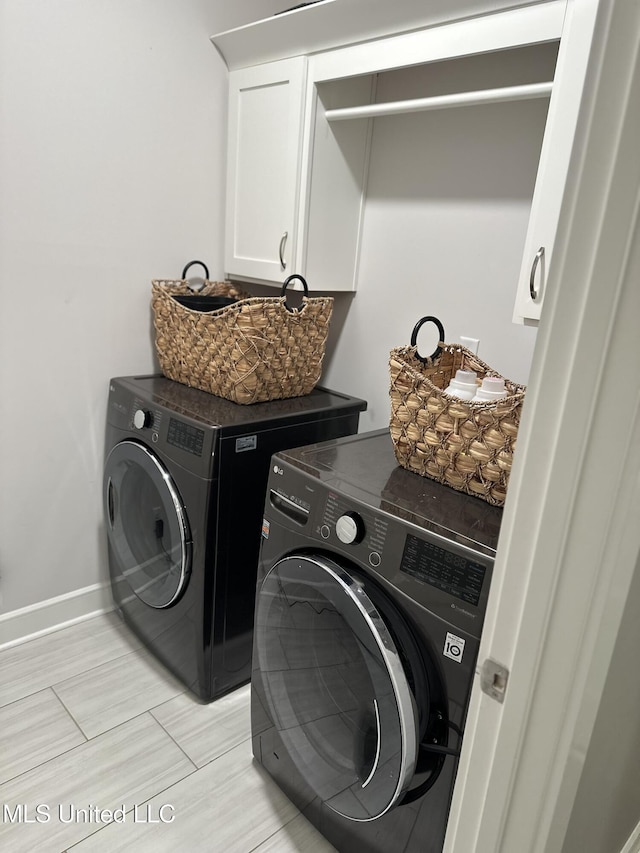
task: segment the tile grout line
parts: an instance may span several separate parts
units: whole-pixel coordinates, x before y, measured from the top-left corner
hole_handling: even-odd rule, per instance
[[[288,821],[286,823],[282,823],[278,828],[264,838],[247,853],[253,853],[257,850],[267,842],[272,839],[282,830],[299,817],[302,813],[298,810],[296,814]]]
[[[44,685],[39,687],[32,692],[22,695],[3,704],[0,704],[0,709],[7,707],[15,703],[34,696],[47,689],[55,690],[56,686],[61,684],[68,680],[84,675],[99,667],[112,662],[133,653],[134,652],[129,652],[124,655],[119,655],[114,658],[91,667],[69,676],[61,681],[57,681],[53,683]]]
[[[130,808],[125,811],[125,814],[130,814],[134,808],[143,806],[149,803],[155,798],[166,792],[168,792],[177,785],[183,782],[200,769],[191,760],[188,756],[185,757],[194,768],[194,770],[167,786],[157,791],[140,802],[133,804]],[[75,847],[83,843],[89,838],[104,830],[106,830],[110,824],[108,824],[99,828],[80,839],[63,853],[68,853]],[[163,726],[160,727],[168,734]],[[159,721],[155,720],[160,725]]]
[[[33,696],[46,691],[51,691],[54,695],[55,699],[59,702],[78,730],[84,739],[82,743],[76,744],[63,751],[58,753],[26,770],[16,775],[0,781],[0,787],[14,781],[27,774],[43,767],[50,762],[67,754],[89,742],[89,738],[87,738],[75,719],[61,701],[55,692],[52,687],[48,687],[29,695]],[[1,708],[8,707],[14,702],[9,704]],[[23,700],[14,700],[18,702]]]
[[[150,802],[151,800],[165,792],[171,790],[174,786],[187,779],[200,769],[189,757],[168,733],[155,717],[151,714],[149,709],[115,726],[100,734],[93,738],[87,739],[83,743],[69,749],[57,756],[55,756],[31,769],[7,781],[14,781],[26,774],[40,769],[52,761],[75,750],[89,743],[93,743],[104,735],[117,729],[119,725],[124,725],[147,714],[176,745],[191,767],[191,771],[186,773],[178,779],[166,786],[155,791],[139,802],[133,803],[130,808],[126,809],[126,814],[130,814],[135,807],[139,807]],[[63,852],[67,853],[74,848],[102,830],[107,829],[107,825],[96,829],[81,838]]]
[[[97,828],[92,832],[85,836],[79,839],[62,853],[69,853],[75,848],[79,845],[84,843],[90,838],[96,835],[100,832],[107,828],[110,825],[108,824]],[[130,813],[127,810],[126,814]]]
[[[138,803],[132,804],[130,808],[126,809],[125,814],[129,814],[136,808],[147,804],[156,797],[168,791],[188,778],[200,769],[195,764],[169,734],[159,722],[152,714],[150,709],[130,719],[134,719],[148,713],[153,719],[170,738],[183,754],[189,763],[193,767],[192,771],[186,774],[169,785],[155,792]],[[99,832],[107,829],[110,824],[107,824],[84,836],[68,848],[64,853],[69,853],[77,846],[84,843]],[[108,731],[113,731],[113,728]]]
[[[14,782],[22,776],[44,767],[48,764],[57,759],[89,744],[93,744],[100,738],[109,733],[114,731],[120,726],[125,725],[147,714],[151,717],[151,718],[174,743],[194,769],[181,778],[186,778],[199,769],[184,751],[168,733],[155,717],[151,714],[149,710],[145,710],[135,715],[100,733],[92,738],[87,738],[84,742],[71,747],[58,755],[52,757],[30,769],[1,783],[0,787],[9,782]],[[81,733],[86,737],[81,729]]]
[[[194,770],[167,786],[157,791],[138,803],[132,804],[130,808],[126,809],[125,814],[131,814],[134,808],[138,808],[151,802],[153,799],[170,790],[188,778],[200,769],[194,764],[188,756],[185,757],[194,768]],[[107,829],[112,824],[106,824],[80,839],[63,853],[68,853],[75,847],[83,843],[89,838],[94,836],[99,832]],[[164,727],[162,727],[165,732]]]
[[[189,690],[180,685],[176,685],[178,692],[169,698],[159,701],[151,707],[129,717],[90,737],[83,729],[82,725],[62,699],[58,692],[64,684],[70,680],[87,676],[104,666],[112,665],[128,657],[148,653],[144,646],[140,645],[117,653],[112,657],[90,666],[53,683],[44,685],[22,696],[16,698],[0,706],[0,710],[41,694],[44,698],[48,691],[54,698],[54,704],[61,708],[67,718],[71,718],[73,725],[82,738],[82,742],[74,745],[65,750],[2,782],[1,784],[13,783],[30,773],[37,773],[52,762],[67,756],[87,744],[98,742],[103,737],[123,726],[130,723],[146,714],[174,744],[186,760],[184,774],[170,784],[152,792],[135,805],[139,807],[147,804],[164,794],[169,794],[178,785],[236,748],[244,746],[251,737],[250,732],[242,735],[241,739],[232,745],[220,747],[221,751],[200,766],[189,756],[177,738],[173,736],[156,715],[163,706],[184,695],[190,695]],[[95,829],[65,848],[63,853],[71,853],[76,848],[108,826],[102,826]],[[254,849],[265,843],[296,817],[297,813],[291,819],[264,837]],[[163,673],[159,673],[157,678],[161,679]],[[133,805],[126,811],[131,812]],[[74,642],[70,635],[69,642]],[[3,653],[0,649],[0,660]],[[36,653],[32,650],[31,657]]]
[[[153,719],[174,743],[187,759],[191,763],[197,772],[200,768],[191,758],[185,751],[183,748],[170,733],[162,723],[157,718],[153,713],[156,708],[161,707],[161,705],[166,703],[161,703],[158,705],[154,706],[154,708],[147,711]]]
[[[92,740],[83,730],[80,724],[76,719],[70,710],[65,704],[61,698],[56,691],[55,686],[52,685],[49,689],[51,690],[58,701],[63,708],[72,720],[75,725],[85,739],[85,742]]]
[[[54,690],[56,686],[63,684],[66,681],[85,675],[102,666],[105,666],[130,655],[138,653],[145,650],[144,647],[139,647],[115,656],[93,666],[91,666],[65,678],[60,681],[56,681],[51,684],[42,686],[30,693],[25,694],[0,705],[0,709],[32,696],[46,689],[50,689]],[[2,652],[0,653],[1,658]]]
[[[131,655],[144,651],[144,647],[139,647],[115,656],[93,666],[90,666],[82,671],[61,680],[57,681],[50,685],[52,689],[65,683],[66,681],[86,675],[99,668],[113,663]]]

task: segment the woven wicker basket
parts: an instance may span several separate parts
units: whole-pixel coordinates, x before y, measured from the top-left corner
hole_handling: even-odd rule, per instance
[[[156,350],[161,370],[166,377],[240,404],[246,404],[302,396],[311,392],[320,378],[333,303],[330,297],[309,298],[306,282],[298,276],[289,276],[279,297],[249,297],[228,282],[207,282],[198,295],[224,295],[238,298],[237,303],[209,312],[192,310],[178,303],[173,295],[193,293],[185,280],[153,280],[152,285],[152,306],[156,336]],[[288,309],[285,292],[288,283],[296,277],[303,282],[305,292],[300,309]]]
[[[526,387],[505,379],[508,396],[495,402],[467,402],[442,393],[459,368],[475,370],[480,380],[486,376],[503,377],[463,346],[441,343],[432,357],[424,358],[418,355],[415,339],[418,329],[425,320],[435,318],[423,318],[413,331],[412,345],[393,349],[390,354],[390,386],[391,408],[390,431],[397,461],[404,468],[485,500],[493,505],[502,505],[505,500]]]

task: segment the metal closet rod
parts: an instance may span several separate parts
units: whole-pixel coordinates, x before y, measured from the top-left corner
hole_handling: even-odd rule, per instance
[[[360,106],[332,109],[325,112],[326,121],[335,121],[382,116],[474,105],[540,98],[549,96],[552,90],[553,82],[537,83],[459,93],[383,103],[366,104]]]

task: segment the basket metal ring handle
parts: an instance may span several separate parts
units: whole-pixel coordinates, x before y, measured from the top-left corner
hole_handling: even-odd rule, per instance
[[[444,342],[445,340],[445,333],[444,328],[440,320],[433,316],[425,316],[418,321],[414,327],[411,336],[411,347],[417,347],[417,335],[422,326],[427,322],[433,322],[437,327],[439,334],[439,341]],[[438,357],[442,350],[442,348],[439,344],[434,352],[428,357],[420,356],[416,349],[416,356],[423,364]]]
[[[193,260],[186,265],[183,270],[181,278],[186,281],[186,276],[188,269],[194,265],[199,265],[203,267],[205,274],[205,279],[208,280],[209,278],[209,272],[207,266],[201,261],[197,260]]]
[[[280,296],[282,297],[286,295],[286,291],[288,286],[290,282],[296,279],[300,281],[302,284],[304,292],[304,297],[307,298],[309,293],[308,286],[306,280],[302,276],[297,274],[293,274],[287,278],[284,282],[282,287]],[[289,312],[295,311],[287,305],[285,300],[285,306]]]

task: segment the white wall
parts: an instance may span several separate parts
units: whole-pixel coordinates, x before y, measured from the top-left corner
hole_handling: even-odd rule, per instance
[[[154,368],[150,307],[150,278],[179,276],[185,261],[197,256],[210,262],[212,276],[221,276],[227,71],[208,37],[219,28],[209,0],[3,0],[0,9],[0,184],[2,188],[0,216],[0,611],[6,613],[107,579],[102,527],[101,480],[106,400],[109,376],[146,372]]]
[[[109,376],[155,370],[149,298],[151,277],[179,275],[186,260],[199,256],[208,261],[214,278],[222,275],[227,69],[209,41],[209,34],[273,12],[275,0],[250,0],[230,6],[218,0],[64,0],[5,0],[0,7],[0,182],[3,188],[0,209],[0,415],[2,423],[0,449],[0,613],[6,613],[107,580],[102,520],[101,485],[105,408]],[[417,317],[432,312],[443,318],[449,341],[463,334],[481,338],[480,356],[514,380],[526,381],[536,331],[510,324],[511,308],[542,131],[540,104],[524,108],[513,138],[494,133],[495,109],[519,110],[517,105],[442,114],[435,125],[428,115],[376,120],[358,293],[338,295],[323,384],[367,398],[370,410],[361,419],[361,430],[388,424],[388,351],[407,341]],[[451,149],[447,140],[453,122],[461,133],[474,135],[473,158]],[[460,229],[470,250],[462,255],[455,238]],[[491,290],[476,286],[478,269]]]
[[[444,325],[447,342],[456,343],[461,335],[481,340],[478,356],[509,379],[527,383],[537,329],[512,324],[512,313],[546,115],[548,101],[527,101],[377,118],[374,123],[356,295],[338,294],[322,384],[366,398],[370,409],[360,417],[361,430],[385,427],[389,423],[388,360],[390,348],[409,344],[413,326],[423,315],[436,315]],[[447,69],[398,72],[378,81],[378,100],[384,101],[424,94],[441,94],[442,80],[454,81],[460,90],[477,87],[479,73],[489,88],[506,71],[505,59],[449,63]],[[539,58],[525,51],[512,61],[514,82],[528,82],[529,66],[548,63],[553,54],[546,47]],[[418,338],[418,351],[429,356],[438,340],[434,325],[428,325]]]

